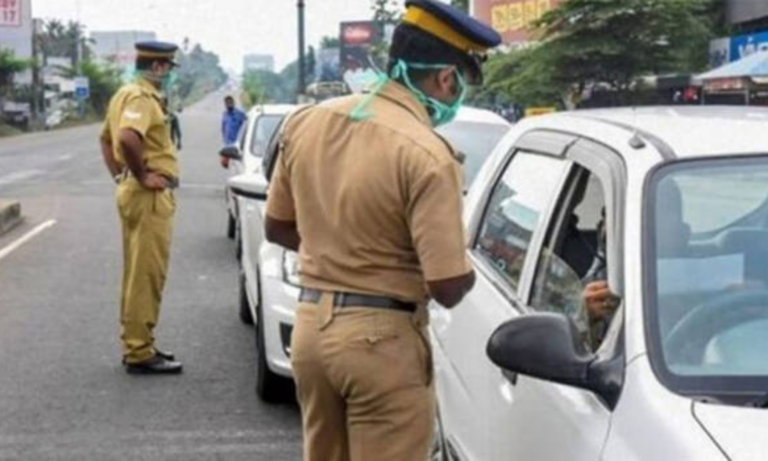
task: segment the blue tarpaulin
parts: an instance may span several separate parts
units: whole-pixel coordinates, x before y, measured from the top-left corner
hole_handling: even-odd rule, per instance
[[[697,79],[702,80],[754,77],[768,77],[768,51],[760,51],[752,54],[746,57],[697,76]]]

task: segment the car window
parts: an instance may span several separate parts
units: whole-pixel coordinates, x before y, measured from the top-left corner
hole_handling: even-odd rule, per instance
[[[596,349],[605,335],[612,316],[598,318],[589,314],[582,300],[582,291],[591,282],[607,282],[607,234],[605,230],[605,197],[602,185],[597,177],[584,169],[578,168],[566,188],[570,192],[560,204],[548,228],[548,237],[539,256],[529,306],[534,311],[566,314],[573,319],[581,336],[582,342],[591,349]]]
[[[457,121],[439,128],[436,130],[449,141],[455,149],[464,155],[463,171],[464,169],[465,188],[469,188],[483,164],[500,140],[509,130],[509,125],[498,123],[488,123]]]
[[[245,142],[246,134],[248,130],[248,123],[247,121],[242,124],[238,133],[237,141],[236,142],[237,146],[239,146],[240,152],[245,152]]]
[[[522,271],[534,232],[540,224],[541,217],[555,196],[562,177],[567,168],[567,163],[562,160],[540,155],[523,152],[518,152],[514,156],[496,185],[489,199],[484,219],[481,225],[475,247],[476,253],[489,262],[514,291],[518,289]]]
[[[256,120],[254,128],[254,132],[251,139],[250,153],[257,157],[263,156],[269,142],[283,118],[283,115],[263,115]]]

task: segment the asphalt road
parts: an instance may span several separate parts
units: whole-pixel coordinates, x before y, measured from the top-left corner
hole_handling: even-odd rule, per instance
[[[96,141],[99,127],[94,126],[0,140],[0,197],[21,200],[25,223],[0,239],[0,460],[300,460],[301,442],[299,409],[293,404],[273,406],[260,403],[254,394],[255,372],[254,330],[240,323],[237,314],[237,269],[232,242],[225,237],[224,171],[218,166],[219,124],[222,94],[215,94],[181,114],[184,144],[181,154],[182,187],[178,192],[178,207],[170,272],[157,334],[159,347],[173,351],[185,363],[184,375],[165,377],[130,376],[122,370],[118,337],[118,300],[121,265],[120,239],[113,185],[102,164]]]

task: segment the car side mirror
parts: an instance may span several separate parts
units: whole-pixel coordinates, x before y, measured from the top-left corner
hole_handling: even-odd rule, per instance
[[[219,153],[220,156],[232,160],[242,160],[242,154],[239,148],[235,146],[228,146],[221,149]]]
[[[559,383],[583,388],[587,387],[589,365],[595,358],[581,342],[575,326],[571,319],[563,315],[548,313],[520,316],[501,325],[492,335],[487,346],[487,354],[493,363],[507,371]]]
[[[581,339],[573,320],[566,315],[550,313],[539,313],[514,318],[501,325],[492,335],[487,345],[487,354],[493,363],[510,373],[525,375],[540,379],[583,389],[593,392],[611,409],[615,408],[619,400],[624,379],[624,359],[621,347],[608,348],[607,352],[601,349],[597,354],[590,353]],[[621,344],[622,336],[620,333],[605,341]]]

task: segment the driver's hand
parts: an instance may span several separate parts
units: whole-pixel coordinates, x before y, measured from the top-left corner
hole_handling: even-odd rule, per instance
[[[611,301],[616,297],[611,291],[606,281],[598,281],[587,284],[582,293],[582,298],[588,312],[590,319],[594,321],[601,320],[612,314],[616,307],[615,303]]]

